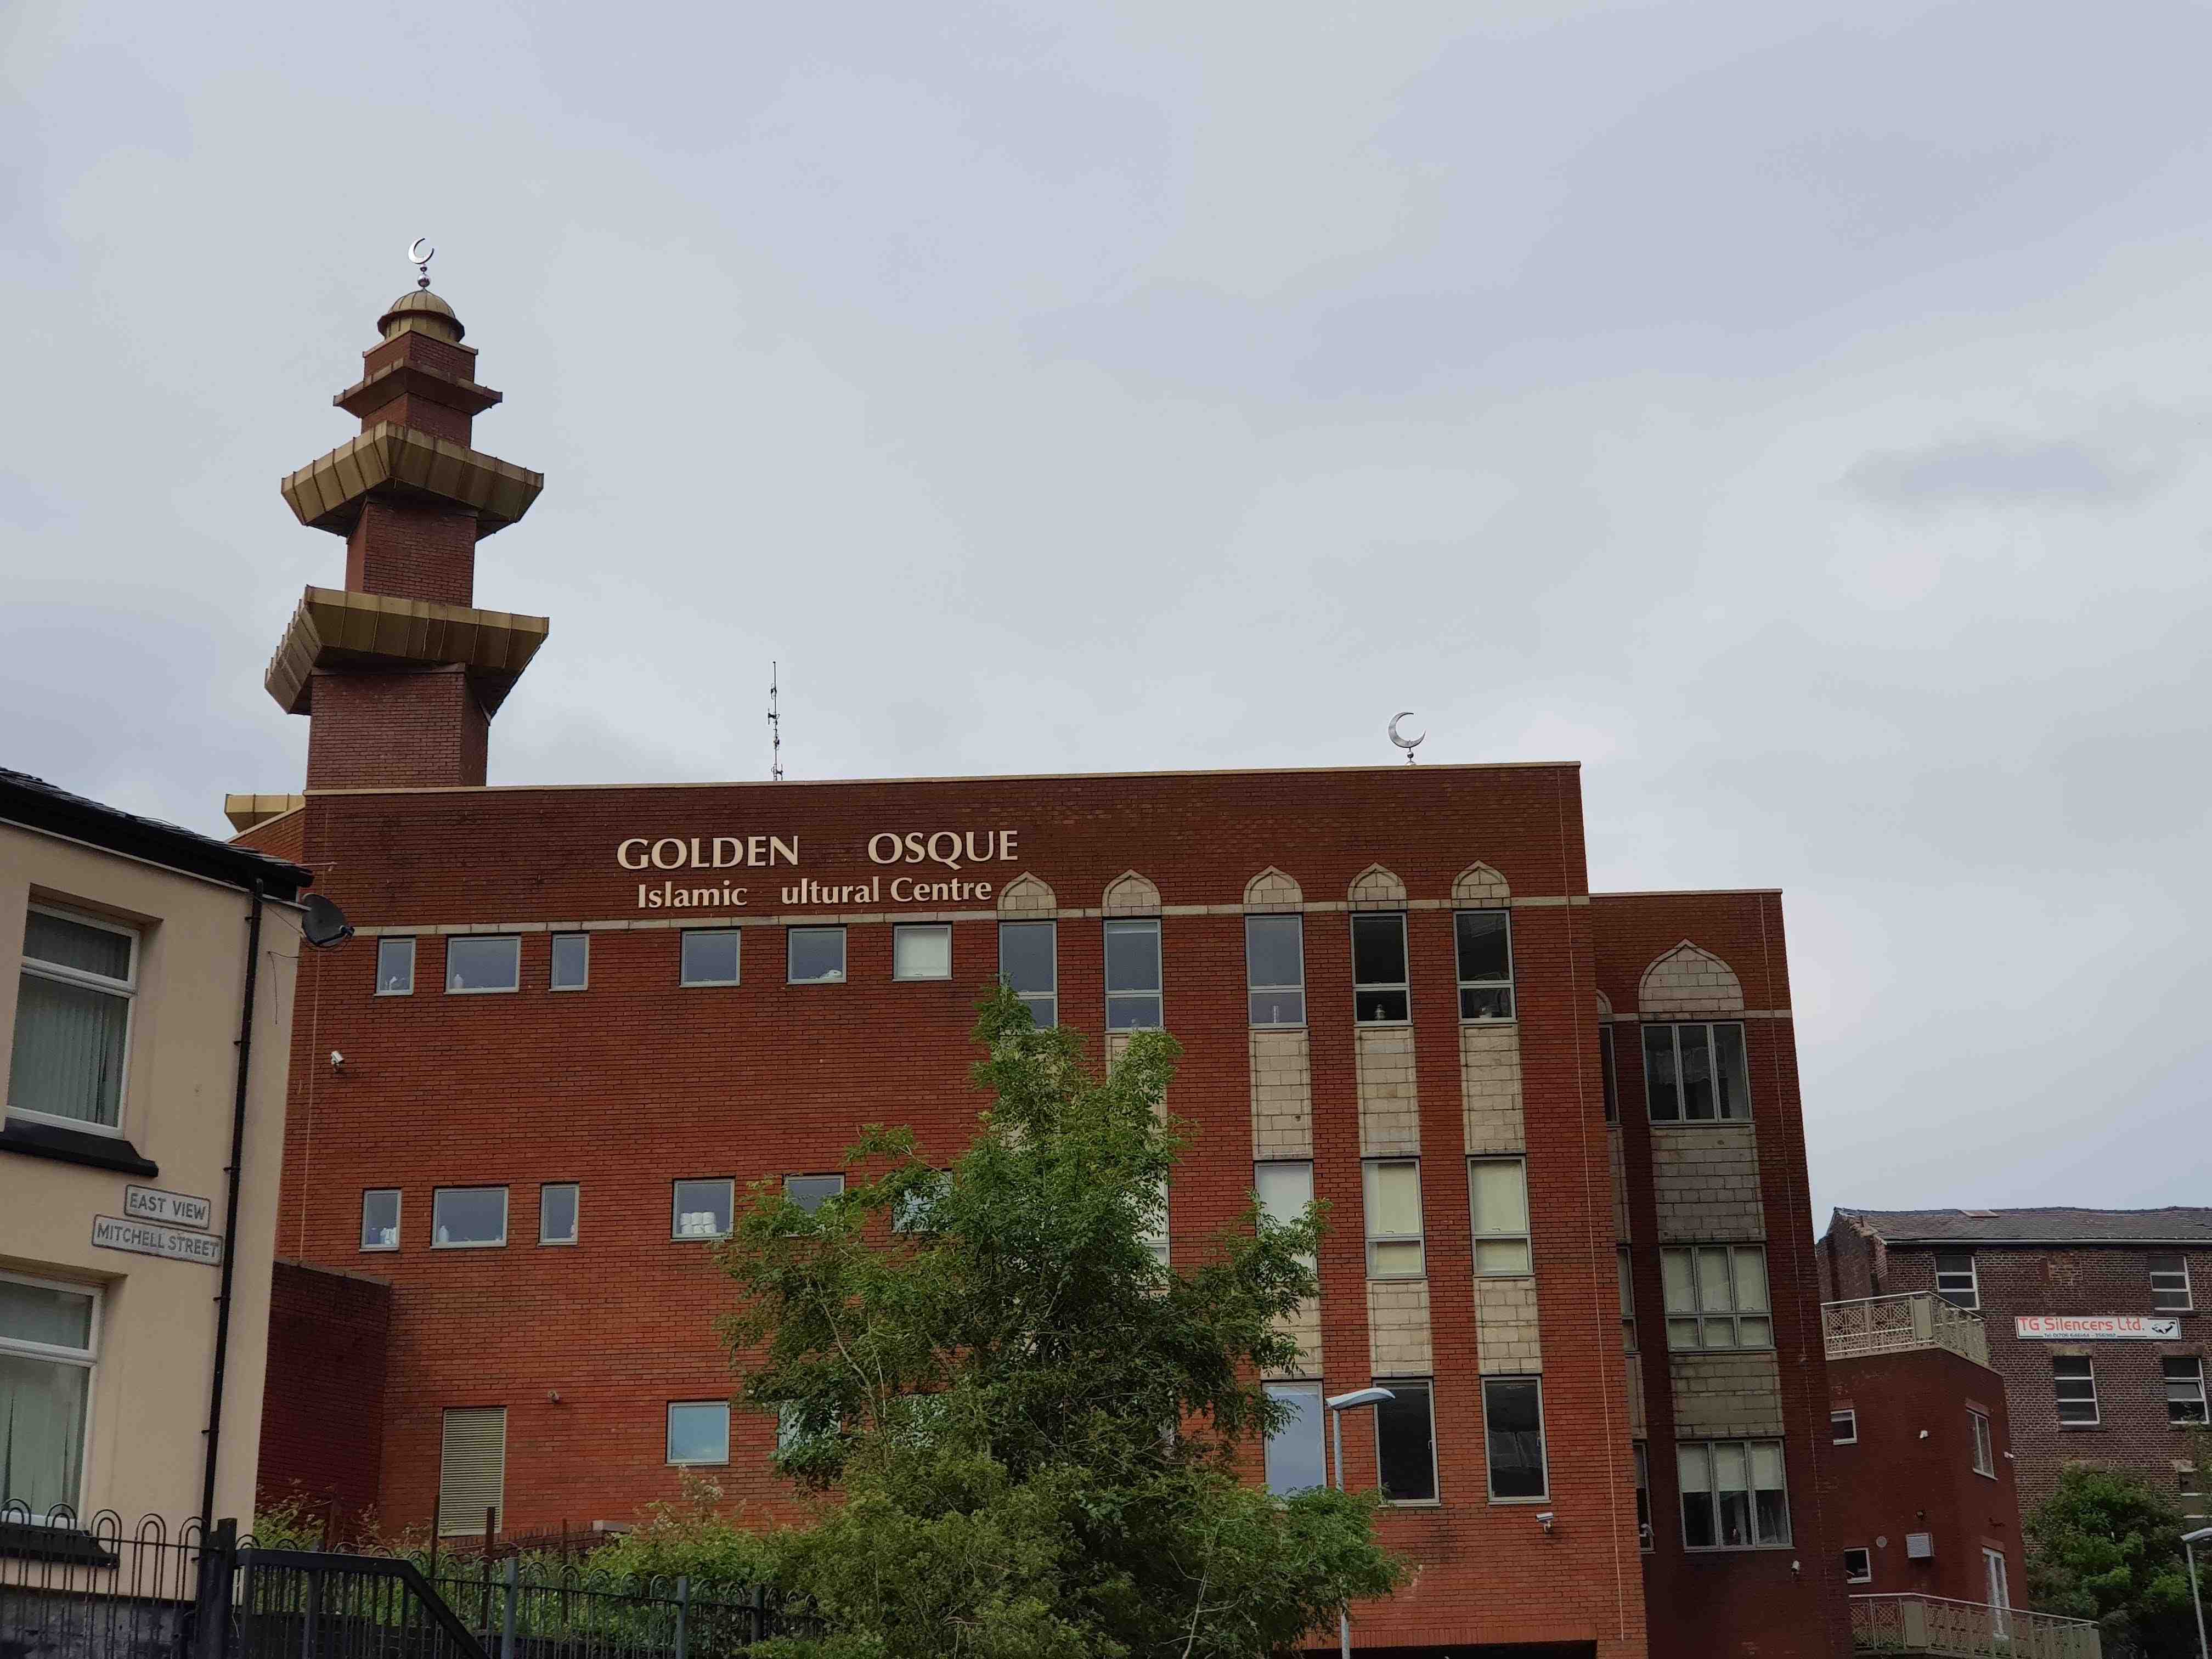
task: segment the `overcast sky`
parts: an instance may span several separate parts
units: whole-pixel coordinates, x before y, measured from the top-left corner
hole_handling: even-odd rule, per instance
[[[1431,761],[1582,760],[1595,887],[1784,887],[1816,1206],[2209,1203],[2208,526],[2212,526],[2212,126],[2203,85],[2212,15],[2193,3],[1389,4],[74,5],[0,6],[0,284],[7,364],[0,406],[0,763],[218,834],[222,792],[298,787],[307,730],[266,697],[261,675],[303,584],[343,580],[340,542],[295,526],[276,482],[356,429],[327,399],[352,380],[418,233],[504,406],[478,421],[478,445],[548,477],[531,518],[481,550],[478,602],[552,617],[552,639],[493,727],[493,782],[751,779],[765,773],[768,664],[780,659],[793,777],[1380,763],[1389,714],[1415,708]]]

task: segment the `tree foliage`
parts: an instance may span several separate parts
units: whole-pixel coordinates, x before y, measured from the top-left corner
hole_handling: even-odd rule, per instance
[[[2055,1492],[2032,1512],[2024,1525],[2032,1602],[2041,1612],[2096,1620],[2102,1628],[2105,1659],[2182,1659],[2196,1652],[2195,1628],[2181,1534],[2188,1528],[2178,1506],[2168,1495],[2120,1471],[2075,1464],[2064,1468]]]
[[[905,1129],[871,1128],[848,1156],[848,1189],[809,1213],[769,1188],[758,1188],[719,1260],[740,1291],[723,1330],[744,1377],[739,1399],[781,1420],[780,1468],[815,1498],[813,1522],[778,1540],[777,1579],[821,1613],[833,1634],[785,1649],[830,1659],[1263,1656],[1291,1650],[1347,1600],[1388,1594],[1404,1571],[1372,1539],[1372,1499],[1318,1490],[1281,1499],[1238,1480],[1237,1455],[1282,1419],[1259,1378],[1296,1355],[1278,1322],[1316,1290],[1310,1262],[1322,1224],[1320,1206],[1296,1225],[1273,1225],[1253,1210],[1210,1243],[1201,1265],[1171,1271],[1146,1241],[1164,1235],[1166,1183],[1186,1133],[1162,1110],[1178,1049],[1165,1034],[1139,1033],[1103,1078],[1086,1068],[1079,1033],[1036,1028],[1022,1004],[1001,989],[982,1004],[975,1082],[993,1097],[969,1150],[946,1172],[926,1165]]]

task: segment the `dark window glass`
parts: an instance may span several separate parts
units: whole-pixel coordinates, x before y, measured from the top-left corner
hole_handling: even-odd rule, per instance
[[[1599,1033],[1601,1083],[1604,1119],[1608,1123],[1619,1121],[1619,1095],[1613,1030],[1610,1024],[1601,1024]]]
[[[1305,1016],[1303,971],[1302,919],[1295,915],[1254,915],[1245,919],[1249,1022],[1255,1026],[1304,1024]]]
[[[1398,1023],[1409,1018],[1405,917],[1398,914],[1361,915],[1352,916],[1356,1018],[1358,1023]]]
[[[1462,1019],[1510,1018],[1513,1013],[1509,913],[1503,909],[1456,912],[1455,924]]]
[[[841,927],[793,927],[787,930],[787,982],[793,984],[841,983],[846,977],[846,930]]]
[[[2191,1286],[2185,1258],[2179,1253],[2153,1255],[2148,1261],[2153,1311],[2160,1312],[2185,1312],[2192,1310]]]
[[[1109,1030],[1158,1029],[1162,1024],[1162,968],[1160,928],[1157,919],[1108,921],[1105,924],[1104,940],[1108,1024]]]
[[[580,1188],[576,1183],[552,1183],[541,1186],[541,1211],[540,1243],[544,1244],[574,1243],[578,1237]]]
[[[825,1200],[844,1192],[845,1178],[841,1175],[791,1176],[785,1178],[784,1186],[787,1197],[805,1212],[811,1213],[817,1210]]]
[[[416,942],[413,938],[384,938],[378,941],[377,964],[377,990],[379,994],[408,994],[413,988]]]
[[[1678,1121],[1681,1116],[1674,1051],[1674,1026],[1649,1024],[1642,1028],[1649,1115],[1653,1121]]]
[[[1719,1116],[1724,1120],[1747,1121],[1750,1118],[1744,1028],[1741,1024],[1729,1023],[1711,1026],[1715,1051],[1715,1083],[1719,1099]]]
[[[2207,1422],[2207,1395],[2202,1361],[2198,1357],[2165,1358],[2162,1367],[2169,1419],[2171,1424],[2202,1425]]]
[[[1647,1552],[1654,1547],[1654,1537],[1651,1517],[1648,1452],[1644,1442],[1632,1443],[1636,1492],[1636,1510],[1640,1547]]]
[[[589,936],[582,933],[554,934],[551,940],[550,987],[557,990],[584,989],[587,985]]]
[[[1690,1121],[1711,1121],[1716,1116],[1716,1097],[1712,1080],[1710,1028],[1704,1025],[1685,1025],[1675,1028],[1680,1063],[1680,1087],[1684,1118]]]
[[[1274,1383],[1267,1385],[1270,1399],[1291,1408],[1295,1414],[1267,1437],[1266,1471],[1269,1491],[1279,1496],[1327,1485],[1324,1459],[1323,1411],[1319,1384]]]
[[[1030,1009],[1038,1026],[1056,1025],[1056,925],[1049,921],[1001,924],[1000,929],[1000,969],[1001,979]]]
[[[1940,1296],[1963,1309],[1972,1310],[1978,1308],[1978,1285],[1973,1253],[1967,1251],[1938,1251],[1935,1256],[1936,1292]]]
[[[1496,1498],[1537,1498],[1547,1493],[1546,1464],[1539,1383],[1534,1378],[1491,1379],[1483,1382],[1491,1494]]]
[[[2056,1356],[2052,1361],[2057,1420],[2063,1425],[2086,1426],[2095,1425],[2100,1422],[2092,1358],[2085,1356]]]
[[[1394,1502],[1427,1502],[1437,1498],[1431,1387],[1426,1382],[1388,1381],[1379,1385],[1392,1389],[1395,1397],[1374,1407],[1381,1486],[1385,1498]]]
[[[731,1231],[733,1214],[733,1183],[728,1179],[678,1181],[673,1183],[672,1236],[678,1238],[720,1237]]]
[[[681,942],[681,982],[685,985],[734,985],[739,982],[740,953],[740,934],[738,930],[685,932]]]
[[[519,939],[512,936],[453,936],[448,939],[447,962],[448,992],[512,991],[519,988]]]
[[[433,1200],[433,1247],[439,1248],[497,1245],[505,1243],[507,1193],[505,1188],[436,1189]]]

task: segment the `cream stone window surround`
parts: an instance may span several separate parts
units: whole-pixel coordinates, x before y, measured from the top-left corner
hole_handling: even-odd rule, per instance
[[[112,1121],[25,1106],[27,1062],[40,1059],[26,1035],[39,1032],[31,998],[19,993],[5,1116],[119,1139],[124,1136],[130,1074],[130,1061],[143,944],[141,930],[118,921],[47,903],[32,902],[27,915],[125,940],[125,971],[120,976],[34,954],[27,925],[19,977],[56,988],[54,1039],[70,1036],[66,1025],[86,1026],[82,1015],[91,1012],[112,1019],[116,1004],[120,1006],[120,1030],[109,1037],[82,1029],[75,1034],[78,1060],[85,1060],[88,1038],[109,1050],[95,1062],[100,1074],[94,1112],[107,1112]],[[65,1066],[70,1058],[58,1042],[52,1055],[54,1068]],[[58,938],[48,950],[58,952],[66,946]],[[58,1086],[68,1079],[57,1075],[46,1080]],[[106,1085],[105,1073],[112,1066],[112,1088]],[[79,1018],[69,1019],[73,999]]]

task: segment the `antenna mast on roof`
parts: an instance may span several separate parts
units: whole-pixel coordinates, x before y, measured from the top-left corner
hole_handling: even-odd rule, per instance
[[[780,759],[781,739],[780,730],[779,691],[780,675],[778,665],[772,660],[771,685],[769,689],[767,718],[771,732],[772,744],[771,781],[781,781],[785,775]]]

